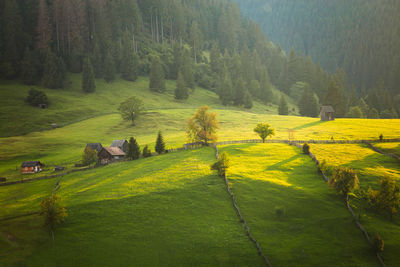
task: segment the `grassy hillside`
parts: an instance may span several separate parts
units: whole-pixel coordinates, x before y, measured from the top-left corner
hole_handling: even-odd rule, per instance
[[[312,144],[311,150],[319,160],[326,160],[328,165],[333,167],[340,166],[346,166],[357,170],[361,188],[367,191],[370,187],[377,190],[379,187],[379,180],[384,176],[392,176],[400,183],[400,166],[396,160],[388,156],[382,155],[362,145],[316,145]],[[395,266],[400,260],[398,252],[400,245],[400,214],[394,215],[393,222],[389,220],[386,214],[381,214],[376,212],[368,207],[366,201],[361,199],[352,199],[352,203],[356,212],[359,216],[362,223],[370,234],[374,237],[377,232],[381,235],[385,243],[384,259],[388,266]],[[382,144],[383,147],[390,147],[393,145]]]
[[[48,109],[41,109],[31,106],[25,102],[29,90],[33,86],[27,86],[15,81],[0,81],[0,93],[2,97],[0,99],[0,137],[20,135],[40,130],[45,130],[50,129],[52,123],[56,123],[61,126],[96,116],[113,113],[118,113],[118,106],[122,101],[131,96],[136,96],[143,99],[146,109],[194,108],[206,104],[215,108],[221,108],[222,106],[216,94],[210,91],[199,88],[196,88],[187,101],[179,101],[174,99],[175,81],[166,81],[167,91],[163,94],[153,93],[148,90],[149,82],[147,77],[141,77],[135,82],[130,82],[122,80],[118,80],[112,83],[107,83],[103,80],[97,80],[96,83],[97,88],[95,93],[89,94],[83,92],[81,88],[81,75],[77,74],[70,74],[67,80],[65,88],[57,90],[35,87],[45,92],[49,98],[50,104]],[[274,106],[265,106],[255,101],[252,111],[260,113],[276,113],[277,108]],[[233,107],[229,109],[240,109]],[[274,94],[278,94],[277,90]],[[293,104],[290,108],[294,108]]]
[[[245,233],[232,206],[223,181],[210,171],[209,165],[215,160],[212,148],[193,151],[182,152],[126,163],[116,164],[86,172],[67,176],[62,179],[58,193],[64,201],[68,209],[69,216],[66,222],[55,231],[55,243],[49,240],[44,244],[37,246],[32,257],[27,260],[27,266],[70,266],[74,265],[99,266],[125,266],[134,263],[138,266],[196,266],[200,265],[215,266],[263,266],[263,261]],[[35,187],[53,184],[48,181],[0,188],[0,202],[11,214],[39,208],[39,202],[34,198],[50,193],[50,188],[42,187],[41,193],[37,194]],[[6,225],[0,223],[0,231],[15,235],[19,247],[26,246],[25,241],[32,239],[29,233],[21,233]],[[20,256],[19,261],[24,262],[24,253],[0,241],[0,255],[5,251],[12,251]],[[0,265],[12,262],[6,257],[0,257]],[[35,217],[25,221],[29,228]],[[15,220],[7,222],[10,225],[20,222]],[[30,190],[25,194],[18,191]],[[11,194],[16,197],[9,200]],[[36,229],[30,229],[34,234]]]
[[[351,215],[347,211],[342,198],[324,182],[310,158],[302,154],[298,148],[282,144],[246,144],[227,146],[221,149],[231,155],[231,166],[228,172],[228,179],[231,184],[239,206],[244,217],[247,221],[254,237],[258,240],[268,258],[274,266],[377,266],[377,262],[360,231],[353,224]],[[276,212],[279,208],[285,214],[279,217]]]

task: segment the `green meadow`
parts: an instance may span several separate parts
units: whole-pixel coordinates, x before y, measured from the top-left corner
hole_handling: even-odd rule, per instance
[[[337,144],[333,145],[329,144],[324,145],[316,144],[311,144],[311,152],[315,154],[320,161],[326,160],[328,166],[334,167],[339,166],[344,166],[349,167],[357,171],[360,184],[360,188],[366,191],[368,188],[379,189],[379,179],[387,175],[393,177],[400,182],[400,167],[398,161],[389,156],[383,155],[376,152],[364,145],[348,144]],[[378,233],[384,239],[385,245],[385,250],[383,255],[386,263],[390,266],[396,266],[400,261],[400,257],[398,253],[400,245],[400,217],[397,213],[391,222],[386,214],[379,213],[373,210],[368,207],[366,201],[357,197],[352,197],[351,203],[360,220],[372,237]],[[388,148],[393,147],[397,148],[398,144],[394,144],[379,143],[377,147]]]
[[[343,198],[327,185],[318,172],[316,167],[309,157],[301,153],[300,149],[283,144],[242,144],[222,147],[221,151],[226,151],[230,156],[230,166],[227,176],[237,200],[238,205],[252,232],[253,236],[257,239],[273,266],[377,266],[377,261],[366,242],[361,232],[356,228],[351,216],[346,209]]]
[[[263,262],[253,245],[248,239],[233,208],[223,180],[210,171],[209,165],[215,160],[213,148],[175,153],[131,162],[115,164],[86,172],[72,174],[62,178],[58,195],[63,199],[69,214],[67,221],[56,230],[54,243],[44,230],[40,230],[42,234],[48,237],[48,241],[33,248],[29,247],[33,243],[31,234],[36,232],[36,216],[9,221],[9,225],[25,221],[31,232],[18,232],[0,223],[1,231],[15,234],[16,256],[10,260],[3,256],[12,249],[4,242],[0,242],[0,265],[15,261],[31,266],[125,266],[134,264],[138,266],[191,266],[195,265],[218,266],[262,266]],[[42,195],[35,189],[40,186],[44,195],[50,194],[54,182],[46,181],[0,188],[1,205],[14,212],[21,212],[38,209],[39,205],[38,197]],[[13,199],[7,197],[12,193],[17,196]],[[30,257],[28,252],[34,252]]]

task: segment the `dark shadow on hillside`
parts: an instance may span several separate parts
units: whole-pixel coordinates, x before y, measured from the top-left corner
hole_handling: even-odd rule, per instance
[[[301,157],[303,155],[299,154],[296,154],[298,155],[293,156],[290,158],[284,160],[273,165],[269,166],[265,169],[266,171],[271,170],[279,170],[283,165],[295,160]]]
[[[293,128],[293,130],[299,130],[311,127],[320,125],[321,124],[325,123],[325,121],[315,121],[317,122],[313,122],[309,123]]]

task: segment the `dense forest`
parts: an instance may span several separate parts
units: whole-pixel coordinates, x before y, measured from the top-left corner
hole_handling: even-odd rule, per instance
[[[36,0],[0,0],[1,19],[0,24],[1,39],[0,46],[0,74],[3,79],[19,79],[28,85],[39,85],[55,89],[64,87],[66,72],[82,73],[82,89],[87,93],[95,91],[95,78],[112,82],[119,76],[126,80],[133,81],[140,75],[151,77],[149,89],[161,93],[165,90],[165,79],[177,80],[176,99],[188,98],[196,85],[216,92],[224,105],[233,105],[251,108],[253,99],[286,106],[285,98],[273,94],[272,86],[291,96],[299,105],[300,114],[306,116],[317,116],[320,104],[333,105],[338,116],[369,117],[397,117],[396,105],[391,96],[394,91],[384,91],[386,83],[379,83],[379,98],[375,99],[357,90],[349,84],[345,72],[339,69],[329,74],[313,62],[310,56],[305,56],[292,50],[287,54],[279,47],[270,42],[257,24],[243,16],[237,4],[226,0]],[[282,35],[292,35],[288,30],[278,27]],[[289,112],[283,108],[281,114],[285,115]]]
[[[341,0],[296,1],[286,0],[235,0],[246,15],[255,20],[272,41],[281,45],[284,50],[288,52],[292,48],[304,55],[309,55],[325,69],[330,72],[335,72],[338,68],[342,68],[348,76],[348,83],[355,85],[359,94],[365,98],[366,102],[381,112],[388,107],[396,107],[398,112],[400,100],[400,57],[399,49],[400,45],[400,1],[394,0],[379,1],[375,0],[355,0],[351,1]],[[394,98],[394,102],[386,98]]]

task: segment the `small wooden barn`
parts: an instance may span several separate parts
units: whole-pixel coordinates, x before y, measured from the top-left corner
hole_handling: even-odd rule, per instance
[[[98,154],[98,159],[100,164],[107,164],[116,161],[123,160],[125,157],[125,152],[124,152],[118,147],[103,147],[101,151]]]
[[[91,143],[87,144],[85,149],[89,147],[94,150],[98,152],[99,153],[102,149],[103,147],[101,143]]]
[[[117,147],[121,149],[122,151],[126,153],[127,151],[128,146],[128,142],[125,140],[114,140],[111,145],[110,147]]]
[[[321,108],[320,115],[321,121],[330,121],[335,120],[335,112],[332,106],[322,106]]]
[[[23,162],[21,166],[22,172],[24,174],[33,173],[37,173],[41,171],[42,171],[43,164],[39,161],[25,161],[27,162]]]

